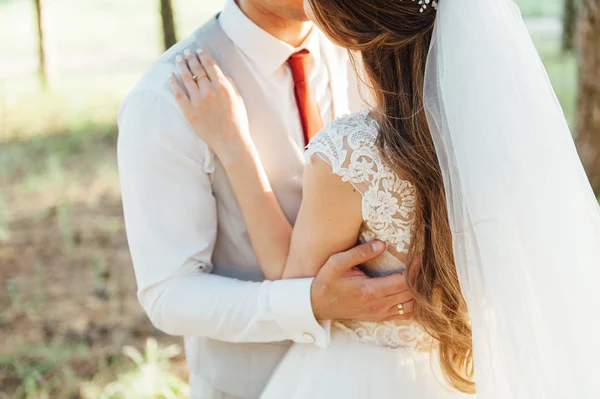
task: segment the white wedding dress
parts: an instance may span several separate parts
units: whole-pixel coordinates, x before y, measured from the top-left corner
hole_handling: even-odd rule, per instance
[[[333,321],[330,346],[326,349],[313,345],[297,344],[292,346],[277,368],[262,395],[261,399],[382,399],[393,398],[416,399],[445,399],[474,398],[450,387],[441,374],[433,340],[417,323],[412,321],[375,323]],[[409,183],[401,179],[385,165],[376,146],[376,140],[379,129],[377,122],[369,116],[368,110],[343,117],[331,123],[311,140],[305,155],[308,163],[315,154],[331,165],[332,171],[355,186],[362,194],[363,226],[361,230],[361,241],[371,241],[376,238],[389,244],[388,251],[378,258],[364,265],[364,271],[371,276],[379,276],[402,272],[406,266],[400,259],[406,259],[411,237],[411,225],[415,204],[414,187]]]

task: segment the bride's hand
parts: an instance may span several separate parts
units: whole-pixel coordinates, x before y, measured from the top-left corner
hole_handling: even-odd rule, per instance
[[[185,57],[178,56],[176,62],[178,71],[188,94],[183,91],[174,75],[169,78],[170,86],[186,117],[194,128],[199,136],[216,154],[222,162],[228,162],[233,160],[241,153],[254,150],[253,144],[249,134],[248,119],[244,103],[232,80],[224,75],[222,71],[211,56],[206,51],[198,50],[197,54],[186,50]]]

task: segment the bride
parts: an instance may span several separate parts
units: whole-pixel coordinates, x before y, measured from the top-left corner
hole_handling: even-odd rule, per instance
[[[600,324],[591,316],[600,306],[594,285],[600,276],[600,213],[577,156],[565,120],[515,5],[507,0],[352,0],[306,0],[307,13],[332,41],[351,50],[363,65],[373,101],[373,108],[335,120],[315,136],[307,147],[302,206],[294,228],[284,216],[271,189],[250,134],[243,100],[206,51],[199,55],[201,71],[180,63],[180,74],[207,78],[183,80],[192,102],[172,76],[170,84],[187,118],[224,166],[241,207],[255,252],[267,279],[312,277],[328,257],[361,241],[381,240],[388,244],[386,253],[363,267],[372,276],[405,272],[415,299],[414,308],[399,308],[399,313],[414,313],[413,320],[372,323],[349,320],[333,321],[329,349],[306,345],[293,345],[263,392],[262,398],[464,398],[474,396],[476,375],[478,398],[600,398],[600,385],[593,382],[598,370]]]

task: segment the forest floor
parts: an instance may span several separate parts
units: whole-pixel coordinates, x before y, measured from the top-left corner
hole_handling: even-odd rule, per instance
[[[3,283],[0,295],[0,390],[6,397],[41,398],[96,398],[106,391],[109,383],[121,380],[123,375],[129,376],[122,389],[133,392],[127,384],[143,384],[145,368],[152,367],[160,371],[167,382],[155,390],[169,389],[174,393],[185,392],[186,371],[182,355],[167,359],[172,354],[172,344],[181,344],[180,339],[165,336],[152,327],[136,299],[136,287],[124,229],[115,158],[116,131],[112,130],[54,136],[35,142],[17,140],[0,144],[0,153],[15,156],[4,164],[3,186],[2,207],[5,220],[0,231],[2,242],[0,249],[0,278]],[[127,345],[150,351],[141,364],[136,364],[123,353],[122,348]],[[159,346],[155,349],[145,347],[148,337],[158,338]],[[155,392],[145,397],[155,397]]]

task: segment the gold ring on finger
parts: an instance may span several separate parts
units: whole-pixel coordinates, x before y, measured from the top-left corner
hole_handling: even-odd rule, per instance
[[[196,83],[200,80],[204,78],[207,78],[207,76],[203,74],[204,75],[197,76],[199,75],[195,75],[192,77],[193,79]]]
[[[403,304],[398,304],[397,306],[398,310],[398,314],[400,315],[404,315],[405,314],[403,306]]]

